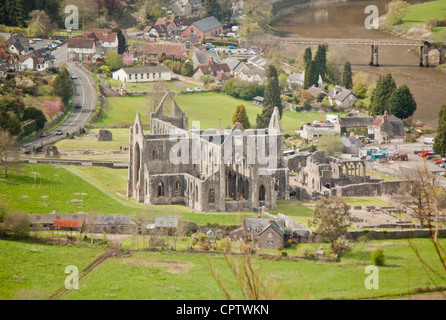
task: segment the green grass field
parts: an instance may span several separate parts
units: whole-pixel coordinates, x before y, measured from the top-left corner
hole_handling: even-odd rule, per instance
[[[49,213],[55,210],[62,214],[81,212],[107,214],[133,214],[137,217],[143,213],[147,219],[153,219],[157,216],[177,215],[184,220],[200,224],[240,225],[244,217],[251,217],[255,214],[251,212],[220,212],[198,213],[194,212],[185,206],[179,205],[154,206],[150,207],[126,198],[127,174],[127,169],[115,169],[103,167],[57,166],[40,164],[38,165],[23,165],[10,171],[9,179],[0,179],[0,200],[11,208],[30,214],[42,214]]]
[[[446,0],[437,0],[409,6],[401,24],[403,24],[405,30],[409,30],[412,26],[417,25],[422,25],[428,23],[430,20],[435,19],[442,20],[446,19]],[[440,41],[444,41],[444,37],[446,36],[446,27],[436,27],[433,31],[433,36],[434,40]]]
[[[356,242],[351,251],[343,255],[340,262],[328,263],[306,261],[274,260],[256,258],[252,260],[254,271],[268,282],[268,288],[278,288],[278,294],[274,295],[274,299],[345,299],[398,297],[434,285],[429,278],[406,240]],[[128,258],[109,258],[81,280],[78,290],[69,290],[61,299],[99,300],[124,299],[191,300],[226,299],[222,291],[212,275],[211,270],[215,271],[217,275],[236,299],[241,299],[242,295],[229,268],[222,255],[213,255],[158,252],[135,252]],[[40,245],[29,243],[0,240],[0,299],[26,298],[38,294],[38,298],[44,298],[64,285],[66,275],[64,271],[67,265],[76,265],[80,271],[95,259],[100,253],[99,249],[81,248],[70,246]],[[370,275],[365,273],[365,267],[372,264],[370,252],[379,247],[383,248],[386,259],[385,266],[378,268],[379,289],[365,289],[365,280]],[[438,272],[444,273],[436,259],[431,242],[425,238],[412,240],[428,263]],[[309,246],[317,250],[325,244],[303,244],[297,246],[296,251]],[[434,276],[436,286],[446,285],[444,281]]]
[[[232,127],[232,116],[238,104],[244,104],[251,124],[254,125],[256,120],[256,115],[262,113],[262,106],[256,105],[249,101],[237,99],[222,93],[209,92],[209,93],[184,94],[175,96],[176,102],[189,118],[189,125],[191,129],[193,121],[200,121],[200,129],[217,128],[228,128]],[[123,97],[107,98],[110,104],[109,108],[105,109],[103,118],[93,125],[97,127],[127,127],[133,124],[137,111],[141,114],[142,120],[142,124],[146,126],[150,124],[146,98],[145,96],[133,96],[131,97]],[[310,122],[316,120],[325,120],[326,115],[315,112],[309,112],[305,113],[284,111],[281,122],[284,133],[292,133],[299,128],[302,122]]]

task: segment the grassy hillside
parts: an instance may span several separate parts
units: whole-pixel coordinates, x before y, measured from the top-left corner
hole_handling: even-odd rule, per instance
[[[200,121],[200,129],[215,128],[225,128],[232,127],[232,117],[238,104],[244,104],[251,124],[254,125],[256,120],[256,115],[262,113],[262,106],[256,105],[249,101],[237,99],[222,93],[217,93],[212,92],[206,93],[177,95],[175,99],[180,107],[186,114],[189,118],[189,126],[192,127],[192,121]],[[134,123],[136,112],[141,113],[143,125],[149,125],[149,113],[145,96],[133,96],[131,97],[123,97],[107,98],[111,106],[105,110],[103,118],[93,125],[97,127],[127,127]],[[307,122],[315,120],[325,120],[327,115],[316,112],[309,112],[305,113],[285,111],[282,118],[282,127],[284,132],[292,133],[300,127],[301,122]]]

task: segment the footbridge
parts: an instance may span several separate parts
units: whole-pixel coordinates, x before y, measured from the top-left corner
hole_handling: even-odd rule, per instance
[[[438,50],[440,54],[439,64],[446,63],[446,44],[441,42],[435,42],[420,40],[420,41],[400,39],[390,40],[353,39],[321,39],[276,37],[277,44],[281,46],[284,45],[318,45],[322,44],[328,47],[329,45],[346,46],[356,45],[371,46],[371,52],[370,65],[379,66],[379,57],[378,50],[380,46],[403,46],[419,48],[420,66],[429,67],[429,60],[428,55],[431,50]]]

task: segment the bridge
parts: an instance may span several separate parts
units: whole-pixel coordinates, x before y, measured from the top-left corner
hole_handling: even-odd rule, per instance
[[[418,47],[420,51],[420,66],[429,67],[429,62],[428,55],[431,50],[438,50],[440,54],[439,64],[446,63],[446,44],[441,42],[418,41],[412,40],[394,39],[396,40],[382,40],[360,39],[322,39],[300,38],[274,37],[278,45],[324,45],[327,47],[330,45],[340,45],[344,46],[351,45],[366,45],[371,46],[371,54],[370,65],[379,66],[379,61],[378,48],[381,46],[399,46]]]

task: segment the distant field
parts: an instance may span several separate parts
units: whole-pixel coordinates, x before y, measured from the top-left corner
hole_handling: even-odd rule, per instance
[[[331,299],[388,298],[417,292],[433,285],[406,240],[355,242],[351,251],[343,255],[340,262],[327,263],[306,261],[255,259],[251,260],[256,274],[268,282],[267,290],[278,288],[278,294],[274,295],[273,299]],[[61,297],[68,300],[154,299],[159,300],[207,300],[226,299],[211,272],[212,269],[237,300],[242,298],[241,292],[223,256],[166,252],[135,252],[128,258],[109,258],[81,280],[78,290],[70,290]],[[70,246],[41,245],[23,242],[17,242],[0,240],[0,260],[2,268],[0,275],[0,299],[27,298],[37,297],[43,299],[64,285],[66,275],[64,271],[67,265],[76,265],[80,272],[101,253],[99,249],[81,248]],[[365,273],[365,267],[372,264],[370,252],[381,246],[386,257],[385,266],[378,268],[379,289],[366,289],[364,285],[369,274]],[[431,243],[428,239],[415,239],[411,242],[416,246],[424,259],[438,272],[444,274],[444,269],[440,268]],[[305,248],[316,250],[326,248],[327,244],[316,244],[298,244],[293,250],[300,251]],[[434,277],[437,286],[446,286],[444,280]],[[240,261],[238,257],[233,256],[234,261]]]
[[[402,23],[407,31],[409,29],[415,25],[422,25],[428,23],[431,19],[446,20],[446,0],[437,0],[413,5],[409,7],[403,19]],[[446,27],[436,27],[433,31],[433,36],[434,40],[443,41],[446,36]]]
[[[232,117],[236,107],[239,104],[244,104],[251,124],[255,126],[256,116],[262,112],[262,106],[256,105],[249,101],[237,99],[222,93],[200,93],[179,95],[175,96],[176,102],[189,118],[189,126],[191,129],[193,121],[200,121],[200,129],[217,128],[228,128],[232,127]],[[107,98],[110,104],[109,108],[105,110],[103,119],[93,124],[98,127],[127,127],[133,123],[137,111],[141,114],[143,125],[150,125],[149,114],[145,96],[135,96],[131,97],[123,97]],[[281,120],[283,132],[292,133],[299,128],[302,122],[308,122],[316,120],[325,120],[327,115],[316,112],[309,112],[305,113],[285,111]]]

